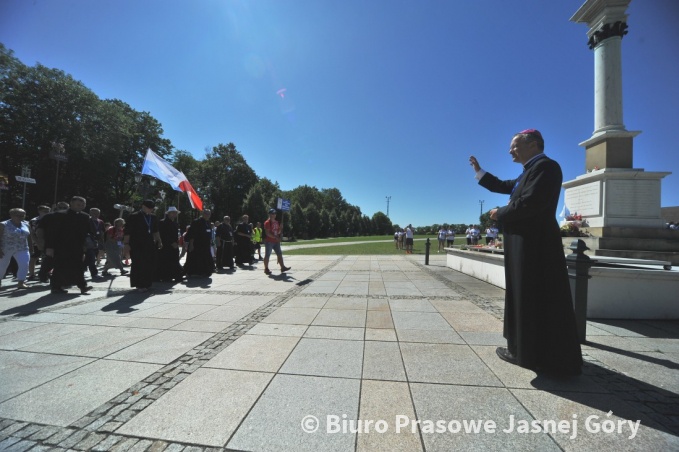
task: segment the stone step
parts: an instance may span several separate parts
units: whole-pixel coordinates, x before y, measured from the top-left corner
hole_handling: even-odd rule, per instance
[[[633,250],[657,252],[679,252],[679,236],[675,239],[659,238],[625,237],[600,237],[598,240],[598,246],[600,249],[617,250]]]
[[[617,257],[635,259],[641,259],[665,261],[671,262],[672,265],[679,265],[679,252],[667,251],[669,252],[655,251],[629,250],[623,250],[601,249],[601,248],[594,251],[594,256],[600,256]]]

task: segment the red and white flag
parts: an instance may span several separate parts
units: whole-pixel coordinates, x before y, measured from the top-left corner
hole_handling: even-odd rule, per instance
[[[203,205],[201,200],[183,172],[177,170],[166,161],[155,153],[148,148],[141,173],[154,177],[169,184],[175,190],[187,193],[192,207],[199,210],[203,210]]]

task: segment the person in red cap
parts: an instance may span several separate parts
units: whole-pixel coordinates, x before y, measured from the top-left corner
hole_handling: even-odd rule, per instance
[[[504,181],[483,170],[474,156],[470,156],[469,161],[475,172],[480,185],[493,192],[511,195],[507,205],[490,210],[490,219],[499,222],[503,229],[505,251],[504,255],[506,284],[505,299],[504,336],[507,340],[507,348],[499,347],[496,352],[501,359],[536,371],[562,375],[577,375],[581,373],[582,358],[572,302],[570,286],[560,232],[555,216],[562,183],[562,172],[559,164],[544,154],[544,141],[540,131],[529,129],[515,134],[511,142],[509,152],[514,162],[522,164],[525,170],[518,178]]]

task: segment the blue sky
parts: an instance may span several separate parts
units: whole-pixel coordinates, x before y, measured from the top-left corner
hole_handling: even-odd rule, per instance
[[[476,184],[467,157],[474,153],[484,168],[503,178],[515,177],[521,170],[507,154],[511,135],[525,128],[538,128],[546,139],[546,153],[561,163],[566,181],[584,173],[584,149],[577,144],[591,137],[594,126],[593,53],[587,46],[587,26],[568,21],[584,0],[341,0],[0,0],[0,40],[28,65],[39,63],[64,70],[103,98],[118,98],[158,119],[174,146],[202,158],[207,147],[232,141],[258,175],[278,182],[286,190],[305,184],[322,188],[338,188],[347,200],[368,215],[387,210],[386,196],[391,196],[389,215],[395,224],[476,223],[483,199],[483,211],[506,203],[508,197],[489,193]],[[679,206],[679,158],[677,133],[679,120],[679,3],[675,0],[633,0],[628,10],[629,34],[622,40],[624,120],[627,129],[643,131],[635,140],[634,166],[649,171],[673,171],[662,183],[662,206]]]

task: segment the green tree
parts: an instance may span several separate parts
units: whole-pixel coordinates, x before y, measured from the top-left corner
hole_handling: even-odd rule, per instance
[[[262,193],[262,186],[258,184],[254,184],[244,199],[242,213],[248,213],[250,221],[254,224],[259,221],[262,225],[268,218],[268,212],[269,208],[267,203],[265,203]]]
[[[291,220],[292,234],[297,238],[304,239],[308,238],[307,221],[305,213],[299,203],[295,203],[292,205],[291,216]]]
[[[205,160],[201,161],[199,178],[197,183],[200,193],[204,195],[212,207],[217,218],[227,215],[237,219],[244,213],[242,209],[245,198],[251,187],[257,182],[258,178],[254,171],[247,163],[245,159],[233,143],[217,145],[207,152]]]
[[[374,214],[372,218],[372,222],[374,225],[374,231],[376,235],[393,235],[394,231],[391,221],[383,212],[379,211]]]

